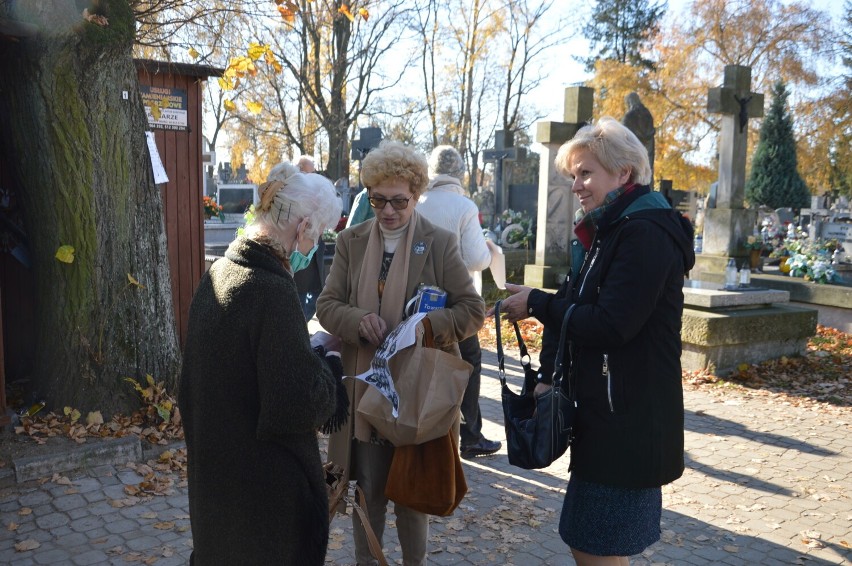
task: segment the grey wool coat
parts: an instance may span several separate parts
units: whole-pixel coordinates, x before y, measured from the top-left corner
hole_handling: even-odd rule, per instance
[[[328,537],[328,502],[316,430],[335,410],[335,381],[326,361],[313,351],[293,278],[265,246],[240,237],[231,244],[224,258],[216,261],[202,278],[192,301],[179,392],[179,407],[183,421],[188,453],[188,480],[190,517],[194,543],[193,564],[200,566],[215,564],[323,565]]]

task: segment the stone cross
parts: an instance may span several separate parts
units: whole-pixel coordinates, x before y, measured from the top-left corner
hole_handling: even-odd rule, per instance
[[[714,207],[705,209],[702,257],[698,260],[697,271],[705,270],[715,272],[724,271],[724,265],[733,256],[739,265],[748,255],[742,244],[752,232],[757,217],[754,210],[743,208],[747,149],[748,119],[763,116],[764,95],[751,92],[751,67],[735,65],[727,65],[724,70],[724,81],[722,86],[709,89],[707,109],[711,113],[721,114],[721,131],[718,142],[719,168]]]
[[[719,142],[719,181],[716,206],[720,208],[743,208],[746,161],[747,127],[749,118],[763,117],[764,111],[764,95],[750,92],[751,72],[750,66],[729,65],[724,68],[724,79],[723,86],[709,89],[707,110],[711,113],[722,114],[721,131]]]
[[[490,162],[495,162],[494,184],[495,204],[495,214],[502,213],[507,201],[506,195],[507,189],[504,176],[504,162],[522,160],[526,155],[526,149],[514,146],[514,134],[512,131],[498,130],[495,133],[495,148],[484,150],[482,152],[483,161],[487,163]]]
[[[540,159],[535,264],[525,265],[524,284],[539,288],[554,288],[561,284],[557,275],[567,273],[570,261],[569,245],[572,234],[574,216],[579,204],[570,189],[570,181],[555,170],[555,158],[561,145],[574,137],[578,130],[591,121],[593,112],[594,88],[578,86],[565,88],[563,122],[537,122],[535,140],[544,146]]]

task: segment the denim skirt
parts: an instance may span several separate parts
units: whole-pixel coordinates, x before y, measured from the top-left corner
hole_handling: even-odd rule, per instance
[[[572,475],[569,481],[559,523],[559,533],[564,542],[572,548],[595,556],[630,556],[638,554],[659,540],[662,501],[661,488],[627,488],[597,484],[576,479]]]

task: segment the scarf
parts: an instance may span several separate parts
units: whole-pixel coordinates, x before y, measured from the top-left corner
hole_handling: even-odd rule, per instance
[[[600,219],[605,215],[607,211],[618,198],[633,191],[637,186],[635,182],[613,190],[606,195],[602,205],[584,214],[581,208],[578,212],[579,216],[575,224],[574,232],[580,242],[586,251],[590,249],[595,236]]]
[[[418,214],[414,211],[408,224],[407,231],[402,236],[390,266],[381,299],[378,294],[378,282],[384,250],[383,238],[378,220],[374,219],[363,260],[356,293],[356,303],[359,308],[378,313],[387,325],[388,332],[392,331],[402,320],[408,282],[409,260]],[[368,343],[362,343],[358,348],[356,360],[356,375],[368,370],[375,354],[376,347]],[[353,410],[352,414],[356,414],[355,425],[355,438],[366,442],[370,440],[371,426]],[[353,407],[356,407],[368,385],[359,380],[356,384]]]

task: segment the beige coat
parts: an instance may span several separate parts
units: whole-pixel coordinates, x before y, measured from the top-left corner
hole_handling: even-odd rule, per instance
[[[436,227],[420,215],[416,224],[409,256],[409,267],[405,300],[411,299],[420,284],[438,286],[447,292],[447,308],[430,312],[429,316],[437,347],[458,355],[457,343],[477,332],[484,322],[485,304],[476,291],[461,256],[456,236],[449,231]],[[358,329],[361,319],[370,312],[357,305],[357,287],[373,221],[371,220],[342,231],[337,240],[334,258],[325,286],[317,301],[317,318],[325,330],[340,337],[343,343],[342,354],[345,375],[354,376],[358,349],[361,343]],[[350,465],[351,440],[354,436],[357,402],[367,384],[348,379],[350,402],[350,418],[339,432],[332,434],[329,443],[329,459],[344,466],[348,473]]]

